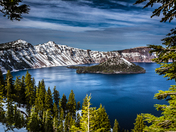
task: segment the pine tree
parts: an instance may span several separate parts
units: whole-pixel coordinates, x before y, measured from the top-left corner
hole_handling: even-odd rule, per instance
[[[31,110],[30,116],[29,116],[27,124],[27,130],[33,132],[41,132],[42,130],[42,126],[43,128],[42,122],[39,118],[37,112],[35,112],[35,108],[34,106]]]
[[[0,84],[1,84],[5,86],[4,76],[3,75],[1,69],[0,70]]]
[[[115,119],[114,123],[113,132],[120,132],[120,127],[118,121]]]
[[[3,89],[4,85],[0,84],[0,122],[4,123],[5,119],[4,121],[5,117],[5,112],[3,108],[4,104],[3,106],[4,100],[4,87]]]
[[[144,128],[145,128],[145,124],[143,118],[143,116],[139,114],[139,116],[138,114],[136,120],[135,118],[136,122],[134,124],[134,129],[131,130],[134,132],[143,132]]]
[[[11,100],[13,97],[14,92],[13,85],[13,79],[12,81],[13,76],[11,74],[9,70],[8,71],[6,75],[6,87],[5,85],[6,93],[7,101],[8,103],[10,99]]]
[[[59,114],[59,111],[57,106],[54,102],[53,109],[53,114],[54,112],[53,116],[54,114],[53,118],[54,116],[53,121],[53,128],[54,132],[57,132],[58,131],[59,123],[59,116],[58,118]]]
[[[79,113],[77,113],[76,122],[75,126],[79,128],[80,128],[80,120],[81,118]]]
[[[111,125],[110,126],[110,121],[104,107],[102,107],[101,103],[100,106],[97,110],[95,116],[93,130],[95,130],[101,132],[106,132],[110,131]]]
[[[53,109],[53,103],[51,91],[49,86],[48,89],[46,93],[45,94],[45,110],[50,110],[50,113]]]
[[[94,122],[95,108],[90,107],[91,103],[90,102],[91,96],[86,95],[86,96],[83,103],[82,108],[82,114],[80,122],[80,127],[81,131],[88,132],[94,131],[93,130],[94,123],[93,120]]]
[[[159,110],[163,111],[162,116],[158,117],[155,116],[150,114],[144,114],[144,120],[151,124],[147,127],[145,127],[144,131],[174,131],[176,130],[175,125],[176,127],[176,113],[175,115],[176,107],[176,103],[175,105],[176,99],[176,85],[171,85],[171,87],[169,90],[165,91],[160,90],[159,93],[155,94],[155,98],[160,100],[161,99],[165,99],[167,100],[169,104],[167,105],[155,105],[156,109]],[[162,40],[163,42],[163,46],[159,45],[149,45],[149,46],[152,50],[151,49],[150,53],[155,53],[158,57],[152,60],[159,64],[161,65],[161,66],[155,70],[158,74],[163,75],[169,79],[167,80],[172,80],[173,78],[176,82],[176,53],[175,55],[176,49],[176,28],[175,28],[170,31],[172,32],[168,34],[167,37]],[[168,19],[170,23],[174,18],[176,9],[175,0],[155,0],[151,1],[151,0],[143,7],[145,8],[149,6],[153,6],[156,2],[161,4],[158,8],[154,10],[152,17],[155,16],[159,16],[162,11],[163,17],[160,22],[166,22]],[[141,3],[145,1],[146,0],[137,0],[135,4]],[[171,60],[173,62],[169,63],[167,63]]]
[[[66,114],[67,109],[67,105],[65,104],[67,104],[67,100],[65,94],[63,94],[61,101],[61,105],[64,112],[64,119]]]
[[[21,86],[21,81],[17,75],[16,78],[16,79],[14,83],[15,96],[15,100],[18,104],[18,106],[20,106],[22,98],[20,97],[22,97],[21,94],[21,88],[22,84]]]
[[[4,122],[6,122],[6,126],[7,130],[13,130],[14,128],[14,124],[13,126],[14,122],[14,108],[12,102],[12,101],[10,98],[9,101],[7,103],[7,110],[5,116],[6,121]]]
[[[59,91],[56,90],[56,87],[54,87],[53,95],[53,99],[55,103],[57,106],[58,108],[59,106],[58,107],[59,104],[60,96]]]
[[[2,92],[2,96],[5,96],[6,95],[5,90],[5,83],[3,75],[1,69],[0,70],[0,90],[2,90],[3,94]]]
[[[63,132],[64,130],[63,123],[64,117],[64,113],[61,103],[61,98],[59,101],[59,125],[58,130],[59,132]]]
[[[45,94],[46,92],[44,80],[41,80],[43,81],[39,82],[38,86],[39,90],[39,94],[40,98],[43,102],[44,105],[45,99]]]
[[[27,70],[27,72],[25,78],[25,87],[26,85],[25,90],[26,99],[27,107],[27,112],[30,113],[30,108],[34,103],[35,98],[34,95],[34,89],[32,81],[31,76]]]
[[[48,110],[44,111],[44,132],[52,132],[53,130],[53,123],[52,114],[50,110],[51,109],[46,109]]]
[[[26,77],[22,76],[21,81],[21,93],[20,91],[21,101],[20,100],[21,104],[26,104],[26,100],[25,89],[26,85],[25,87],[25,78]]]
[[[81,107],[80,102],[79,100],[77,103],[76,110],[80,110]]]
[[[19,110],[17,110],[17,107],[15,103],[14,110],[14,122],[15,126],[14,124],[15,128],[19,129],[23,127],[22,118],[22,116]]]
[[[74,120],[76,118],[76,114],[75,116],[76,112],[76,106],[75,93],[74,95],[73,90],[71,90],[71,92],[69,96],[68,102],[67,103],[67,107],[68,111]]]
[[[64,127],[64,131],[66,132],[70,131],[71,126],[74,125],[73,119],[70,113],[68,113],[65,118]]]

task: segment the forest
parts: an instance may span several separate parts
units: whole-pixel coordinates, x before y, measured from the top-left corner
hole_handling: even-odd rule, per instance
[[[6,125],[6,130],[12,130],[15,128],[19,129],[25,127],[28,131],[35,132],[57,132],[80,131],[110,131],[111,126],[110,121],[106,112],[105,108],[100,104],[100,106],[97,110],[95,107],[91,107],[90,98],[92,97],[87,95],[83,101],[82,108],[80,102],[76,102],[74,93],[72,89],[68,98],[68,100],[64,94],[61,99],[60,96],[59,91],[57,91],[55,86],[52,93],[49,86],[46,90],[44,80],[39,81],[37,87],[35,84],[35,79],[31,77],[28,71],[25,76],[19,77],[17,75],[15,80],[13,80],[13,76],[11,75],[10,71],[7,72],[5,80],[1,71],[0,74],[0,122]],[[114,131],[118,130],[119,126],[117,120],[115,122]],[[20,107],[25,108],[25,111],[22,111],[19,109]],[[81,113],[79,110],[81,109]],[[7,110],[3,109],[6,108]]]

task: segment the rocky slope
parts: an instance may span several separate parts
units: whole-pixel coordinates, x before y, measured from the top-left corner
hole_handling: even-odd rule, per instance
[[[93,73],[110,74],[129,74],[144,73],[146,72],[145,69],[139,66],[134,64],[135,63],[132,63],[121,57],[113,57],[109,59],[108,60],[97,65],[88,67],[82,66],[71,66],[67,68],[72,68],[77,69],[76,73]]]
[[[134,52],[130,50],[128,54],[126,50],[122,51],[104,52],[95,51],[87,50],[84,50],[80,49],[71,47],[64,45],[55,44],[54,42],[50,41],[46,43],[34,46],[31,44],[23,40],[19,40],[11,42],[8,43],[0,44],[0,67],[4,74],[7,70],[9,70],[13,71],[18,70],[32,68],[39,68],[46,67],[61,66],[74,65],[90,63],[98,63],[103,62],[113,57],[120,57],[134,61],[137,60],[137,62],[143,62],[147,61],[148,62],[153,56],[148,54],[144,54],[143,55],[143,50],[139,52],[137,51]],[[146,53],[148,49],[144,49]]]
[[[150,60],[156,57],[156,56],[155,54],[151,54],[149,53],[150,49],[151,48],[145,47],[138,47],[134,48],[128,49],[118,51],[118,52],[122,57],[131,62],[153,62]]]

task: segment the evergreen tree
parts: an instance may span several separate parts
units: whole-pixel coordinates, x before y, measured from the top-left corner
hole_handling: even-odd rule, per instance
[[[76,121],[75,126],[79,128],[80,128],[80,121],[81,117],[79,113],[77,113]]]
[[[5,86],[4,76],[3,75],[1,69],[0,70],[0,84],[1,84]]]
[[[93,130],[95,130],[101,132],[106,132],[110,131],[111,125],[110,126],[110,121],[104,107],[102,107],[101,103],[100,106],[97,110],[95,115],[94,124]]]
[[[1,83],[0,86],[0,122],[4,123],[5,119],[4,121],[5,117],[5,112],[3,108],[4,104],[3,106],[4,100],[4,92],[3,94],[4,90],[3,87],[4,87]]]
[[[169,90],[165,91],[160,90],[159,93],[155,94],[155,98],[160,100],[161,99],[165,99],[168,101],[169,105],[155,105],[156,109],[159,110],[163,111],[162,116],[158,117],[155,116],[150,114],[144,114],[144,120],[151,124],[147,127],[145,127],[144,131],[174,131],[176,130],[175,125],[176,127],[176,115],[175,113],[176,109],[175,105],[176,99],[176,86],[171,84],[171,88]],[[161,65],[159,69],[158,67],[155,71],[161,75],[163,75],[169,79],[167,80],[172,80],[173,78],[176,82],[176,53],[175,55],[176,47],[176,28],[171,30],[171,33],[168,34],[167,37],[162,40],[163,42],[163,46],[159,45],[149,45],[149,46],[152,50],[151,49],[150,53],[155,53],[158,57],[152,60],[154,61]],[[176,8],[175,7],[175,0],[155,0],[151,1],[151,0],[143,7],[145,8],[149,6],[153,6],[156,2],[161,4],[153,13],[152,17],[155,16],[159,16],[162,11],[163,17],[161,21],[162,22],[166,22],[167,20],[172,21],[175,15]],[[141,3],[145,1],[146,0],[137,0],[135,4]],[[171,60],[173,62],[169,63],[167,63]]]
[[[135,118],[136,122],[134,124],[134,129],[131,130],[134,132],[143,132],[144,128],[145,128],[145,124],[143,118],[143,116],[139,114],[139,116],[138,114],[136,120]]]
[[[67,102],[66,95],[64,93],[61,100],[61,106],[64,112],[64,119],[66,114],[67,108],[67,104],[66,106]]]
[[[31,76],[27,70],[27,72],[25,78],[25,87],[26,85],[25,90],[26,99],[27,107],[27,112],[30,113],[30,108],[34,103],[35,98],[34,97],[34,89],[32,81]]]
[[[15,128],[19,129],[23,127],[22,116],[19,110],[17,110],[17,106],[15,104],[14,109],[14,122],[15,126],[14,124]]]
[[[81,107],[80,102],[79,100],[77,103],[76,110],[80,110]]]
[[[76,106],[75,93],[74,95],[73,90],[71,90],[71,92],[69,96],[68,102],[67,103],[67,107],[68,111],[74,120],[76,118],[75,113],[76,115]]]
[[[56,86],[55,85],[53,92],[53,99],[55,103],[57,106],[58,108],[59,106],[58,107],[59,104],[60,96],[59,91],[56,90]]]
[[[53,109],[53,103],[51,91],[49,86],[48,89],[46,93],[45,94],[45,110],[50,110],[50,113]]]
[[[12,101],[10,98],[7,104],[7,109],[5,117],[6,119],[5,123],[6,121],[6,126],[7,130],[5,131],[12,130],[14,129],[14,124],[13,126],[14,122],[14,108],[12,102]]]
[[[21,101],[19,101],[23,104],[26,104],[26,100],[25,89],[26,85],[25,87],[25,78],[26,77],[22,76],[21,81],[21,93],[20,91]]]
[[[120,127],[118,121],[115,119],[114,123],[113,132],[120,132]]]
[[[65,118],[64,127],[64,131],[67,132],[69,131],[72,125],[74,125],[73,120],[73,119],[70,113],[68,113]]]
[[[39,82],[38,86],[39,90],[39,94],[40,98],[43,102],[44,105],[45,99],[45,92],[46,94],[45,83],[43,79],[41,82]]]
[[[86,96],[83,103],[82,108],[82,114],[80,122],[80,125],[81,131],[88,132],[93,131],[94,122],[92,121],[94,121],[95,109],[95,108],[90,107],[91,103],[90,102],[91,96],[86,95]]]
[[[39,118],[37,112],[35,112],[35,108],[34,106],[31,110],[31,113],[28,119],[27,126],[27,130],[33,132],[42,132],[42,125],[43,127],[42,122]]]
[[[53,130],[53,123],[52,114],[50,110],[51,109],[46,109],[48,110],[44,111],[44,132],[52,132]]]
[[[61,103],[61,98],[59,101],[59,125],[58,130],[59,132],[63,132],[64,130],[63,123],[64,117],[64,113]]]
[[[53,116],[54,114],[53,118],[54,116],[53,121],[53,128],[54,132],[57,132],[58,130],[59,124],[59,120],[58,116],[59,112],[56,104],[54,102],[53,109],[53,114],[54,112]]]
[[[2,92],[2,96],[5,96],[6,95],[5,90],[5,83],[3,75],[1,69],[0,70],[0,90],[2,90],[3,94]]]
[[[10,72],[9,69],[6,75],[6,87],[5,85],[6,93],[7,101],[8,103],[10,99],[11,100],[13,97],[14,92],[13,83],[13,77]]]
[[[18,104],[18,106],[20,106],[22,98],[20,97],[22,97],[21,94],[21,88],[22,84],[21,86],[21,81],[17,75],[16,78],[16,79],[14,83],[15,95],[15,100]]]
[[[150,17],[156,16],[160,16],[160,14],[162,14],[162,18],[160,22],[166,22],[168,19],[170,23],[171,22],[175,16],[176,12],[175,14],[176,9],[175,0],[150,0],[148,1],[147,1],[147,3],[143,3],[146,5],[142,8],[150,7],[149,6],[153,7],[154,4],[158,4],[159,6],[158,8],[153,11],[153,15]],[[143,2],[146,2],[146,1],[147,0],[137,0],[135,3],[135,4],[139,4]]]

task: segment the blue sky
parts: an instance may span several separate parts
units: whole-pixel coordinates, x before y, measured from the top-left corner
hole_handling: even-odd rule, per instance
[[[29,5],[31,10],[28,14],[23,15],[23,19],[20,21],[11,21],[4,17],[2,13],[0,13],[0,43],[12,41],[19,39],[22,39],[34,45],[50,41],[54,41],[58,44],[62,44],[70,46],[84,49],[88,49],[102,51],[107,51],[118,50],[142,46],[146,46],[148,44],[162,44],[161,40],[171,29],[175,27],[176,21],[174,20],[170,23],[160,23],[161,17],[156,17],[150,18],[154,9],[160,5],[156,5],[152,8],[141,9],[145,4],[133,5],[136,0],[24,0],[23,2]]]

